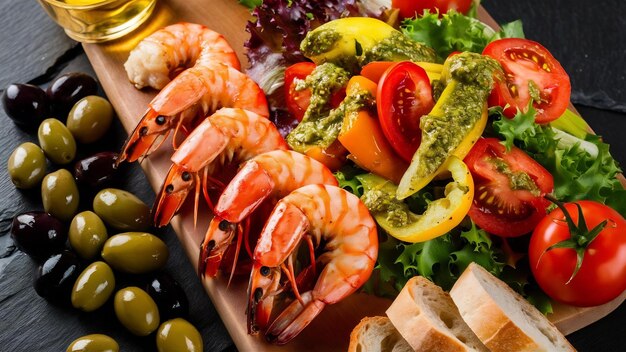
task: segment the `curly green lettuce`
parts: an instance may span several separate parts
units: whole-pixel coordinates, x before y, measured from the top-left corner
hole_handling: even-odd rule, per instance
[[[443,61],[449,54],[455,51],[467,51],[481,53],[487,44],[497,39],[515,37],[524,38],[522,24],[519,20],[502,25],[502,29],[496,32],[489,26],[475,18],[454,11],[450,11],[440,17],[437,13],[432,13],[425,11],[423,15],[412,19],[406,19],[401,26],[403,33],[412,39],[433,48],[436,52],[439,60]]]

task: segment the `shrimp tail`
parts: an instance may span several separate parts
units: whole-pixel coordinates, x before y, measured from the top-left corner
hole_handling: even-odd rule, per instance
[[[301,300],[294,300],[274,321],[269,327],[265,335],[268,341],[280,345],[284,345],[300,333],[324,308],[326,304],[319,300],[314,299],[311,290],[301,295]]]

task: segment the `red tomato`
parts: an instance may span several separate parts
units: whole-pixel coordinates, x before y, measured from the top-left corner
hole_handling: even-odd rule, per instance
[[[301,121],[310,103],[311,93],[311,89],[305,89],[298,91],[296,89],[297,80],[304,80],[307,76],[311,74],[316,67],[315,63],[309,62],[301,62],[292,65],[285,70],[285,81],[284,86],[286,103],[289,113],[299,121]],[[330,99],[330,104],[333,108],[338,106],[345,97],[345,89],[341,89],[333,94]]]
[[[299,121],[301,121],[310,102],[311,93],[310,89],[306,89],[298,91],[295,90],[297,80],[304,80],[315,69],[316,65],[311,62],[301,62],[290,66],[285,71],[285,94],[287,107],[290,113]]]
[[[545,251],[551,246],[562,241],[571,239],[577,242],[579,237],[572,234],[561,209],[556,209],[543,219],[534,230],[529,246],[529,262],[535,279],[544,292],[557,301],[576,306],[594,306],[609,302],[626,290],[626,221],[619,213],[607,206],[597,202],[584,200],[575,202],[580,206],[589,231],[605,220],[609,221],[599,235],[586,246],[581,267],[574,277],[569,281],[575,269],[577,256],[575,248],[558,248]],[[564,205],[576,225],[579,220],[578,210],[574,203],[567,203]]]
[[[497,40],[489,44],[482,53],[497,60],[501,65],[505,73],[504,80],[497,83],[489,99],[490,106],[507,106],[504,111],[506,116],[513,117],[517,110],[525,111],[534,95],[533,107],[537,110],[536,123],[546,123],[558,118],[566,109],[569,103],[571,88],[569,77],[558,61],[551,55],[549,51],[538,43],[526,39],[510,38]]]
[[[431,111],[434,105],[430,81],[424,69],[413,63],[408,61],[399,63],[388,68],[380,79],[377,90],[377,111],[383,132],[393,148],[403,159],[410,162],[421,141],[420,118]]]
[[[414,16],[422,14],[424,10],[428,9],[432,13],[438,12],[441,14],[445,13],[452,9],[464,14],[468,12],[472,4],[472,0],[397,0],[392,0],[392,7],[400,10],[401,17],[406,18],[414,17]]]
[[[470,218],[480,227],[492,234],[507,237],[515,237],[531,232],[535,227],[546,215],[546,209],[549,203],[543,196],[552,192],[554,184],[552,175],[544,168],[519,148],[514,147],[509,151],[495,138],[480,138],[464,160],[473,176],[475,187],[475,194],[472,206],[469,211]],[[534,190],[528,190],[524,185],[529,182]],[[518,187],[512,187],[513,180],[517,180]]]

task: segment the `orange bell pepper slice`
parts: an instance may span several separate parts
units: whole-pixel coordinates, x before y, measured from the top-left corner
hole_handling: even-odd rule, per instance
[[[338,139],[345,148],[350,152],[349,159],[353,161],[359,166],[376,174],[386,178],[397,184],[408,167],[408,164],[397,155],[392,148],[383,133],[378,119],[367,110],[363,109],[356,112],[348,113],[344,118],[343,124]],[[362,76],[355,76],[348,81],[347,91],[358,88],[370,92],[375,98],[376,94],[376,84],[370,80]]]

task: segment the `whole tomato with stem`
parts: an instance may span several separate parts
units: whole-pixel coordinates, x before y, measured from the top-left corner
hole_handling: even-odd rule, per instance
[[[529,248],[529,260],[532,272],[541,289],[554,300],[576,306],[595,306],[609,302],[626,290],[626,220],[615,210],[599,202],[584,200],[563,204],[553,200],[559,206],[538,224],[531,237]]]

